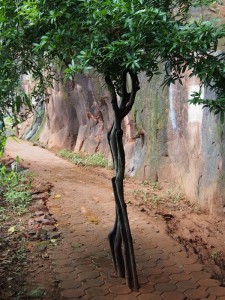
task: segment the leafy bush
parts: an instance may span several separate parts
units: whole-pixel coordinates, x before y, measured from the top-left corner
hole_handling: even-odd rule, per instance
[[[29,181],[28,183],[23,174],[18,174],[17,178],[14,178],[14,180],[8,183],[7,188],[6,186],[5,198],[6,202],[10,205],[11,209],[15,210],[19,216],[27,211],[27,207],[30,203],[32,199],[31,197],[30,188],[30,183]]]
[[[28,182],[27,179],[23,173],[19,173],[12,171],[8,171],[5,166],[1,166],[0,169],[0,184],[1,188],[0,193],[1,193],[1,197],[10,207],[12,209],[19,215],[20,215],[26,212],[27,207],[31,201],[31,195],[30,190],[31,180],[30,178]]]

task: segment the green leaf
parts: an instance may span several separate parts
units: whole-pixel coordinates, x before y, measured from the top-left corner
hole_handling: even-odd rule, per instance
[[[45,289],[41,288],[38,288],[34,289],[29,292],[28,292],[27,296],[29,297],[27,298],[40,298],[44,296],[45,294]]]

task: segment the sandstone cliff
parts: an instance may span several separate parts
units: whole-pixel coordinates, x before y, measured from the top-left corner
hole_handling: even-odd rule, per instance
[[[225,202],[224,195],[224,162],[225,158],[224,139],[224,127],[219,120],[201,107],[187,104],[192,92],[199,89],[197,79],[184,79],[183,85],[172,85],[167,89],[162,90],[160,86],[161,82],[160,77],[155,77],[149,84],[143,73],[140,77],[141,89],[138,93],[136,101],[132,111],[124,120],[124,140],[126,155],[126,173],[131,176],[138,176],[141,180],[165,181],[177,186],[182,186],[188,198],[208,208],[213,212],[222,213]],[[96,76],[78,75],[73,81],[65,83],[55,82],[48,102],[45,107],[40,107],[32,123],[23,125],[23,138],[34,140],[49,148],[64,148],[79,152],[93,153],[99,151],[108,157],[110,153],[107,141],[107,133],[112,125],[113,117],[109,95],[102,79]],[[29,91],[29,81],[25,81],[25,88]],[[208,91],[203,91],[207,96],[211,96]]]

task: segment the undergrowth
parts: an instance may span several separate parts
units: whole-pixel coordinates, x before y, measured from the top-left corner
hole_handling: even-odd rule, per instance
[[[170,206],[174,208],[187,204],[187,201],[185,197],[181,187],[178,187],[170,188],[166,190],[161,187],[159,183],[160,182],[153,182],[149,180],[150,181],[145,181],[141,183],[141,188],[135,189],[132,191],[132,195],[136,198],[135,199],[139,201],[139,205],[146,204],[156,206],[168,204],[170,203],[173,206]]]
[[[20,216],[25,213],[32,199],[30,191],[32,178],[23,172],[17,172],[19,164],[19,160],[18,156],[13,164],[12,169],[4,165],[4,161],[3,157],[6,140],[5,128],[4,130],[0,130],[0,251],[1,255],[0,264],[0,299],[26,299],[24,298],[20,298],[20,294],[22,296],[22,282],[24,281],[25,273],[25,267],[27,264],[27,260],[26,239],[23,232],[24,224],[24,219]]]
[[[112,168],[112,162],[108,159],[104,157],[101,153],[97,153],[90,155],[77,153],[62,149],[57,152],[57,155],[61,157],[65,158],[69,160],[73,163],[77,165],[86,166],[101,167],[105,167]]]
[[[0,187],[1,185],[0,193],[0,221],[5,214],[5,208],[14,212],[19,216],[27,211],[27,207],[30,203],[32,198],[31,197],[30,189],[31,185],[31,178],[29,178],[22,173],[18,173],[13,171],[8,171],[4,165],[0,165]]]
[[[6,141],[6,137],[2,131],[0,131],[0,221],[7,219],[8,215],[11,211],[19,216],[27,211],[27,207],[31,201],[31,195],[30,191],[31,185],[31,178],[30,178],[22,172],[16,172],[16,170],[10,170],[3,164],[1,160],[3,157],[4,149]],[[19,159],[17,156],[15,164],[18,165],[19,163]]]

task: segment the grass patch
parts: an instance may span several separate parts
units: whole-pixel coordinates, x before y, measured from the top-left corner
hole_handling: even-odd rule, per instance
[[[170,187],[161,185],[157,182],[149,180],[141,182],[141,187],[131,190],[130,192],[132,196],[136,201],[136,205],[139,207],[143,205],[146,205],[152,208],[163,209],[168,209],[171,211],[187,211],[192,212],[200,215],[203,211],[200,206],[196,203],[192,203],[187,199],[183,190],[182,186],[176,186]]]
[[[57,155],[60,157],[65,158],[69,160],[73,163],[77,165],[86,166],[99,167],[106,168],[104,167],[112,168],[112,162],[108,159],[104,157],[101,153],[96,153],[91,155],[87,155],[73,152],[63,149],[57,152]]]
[[[154,191],[155,188],[151,186],[151,189],[153,190],[148,190],[143,188],[141,189],[137,189],[132,192],[133,196],[138,200],[140,205],[142,204],[146,204],[150,203],[154,205],[155,206],[160,205],[158,204],[164,203],[164,200],[162,196],[160,195],[155,194]]]

